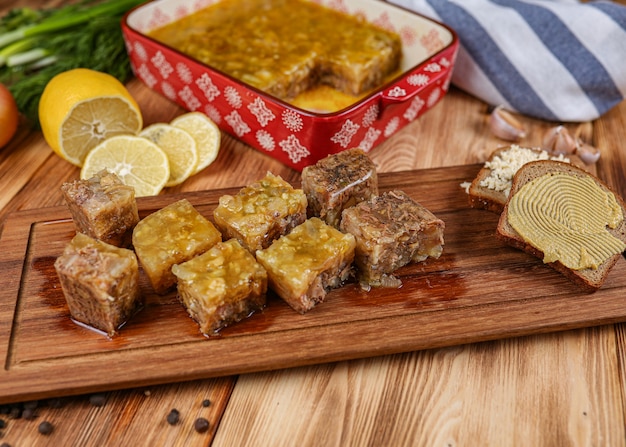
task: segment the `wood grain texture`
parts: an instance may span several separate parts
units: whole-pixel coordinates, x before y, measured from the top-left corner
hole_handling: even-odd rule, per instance
[[[54,408],[42,401],[34,421],[1,415],[8,425],[0,431],[0,441],[16,446],[71,445],[89,446],[164,445],[204,446],[209,445],[280,445],[319,445],[325,439],[329,445],[386,445],[619,446],[626,446],[624,427],[626,416],[626,332],[624,323],[590,328],[477,343],[305,367],[148,387],[151,396],[144,395],[144,387],[106,393],[106,405],[96,409],[88,404],[86,395],[65,398],[62,408]],[[481,163],[494,148],[507,143],[492,137],[486,125],[488,106],[453,88],[438,106],[370,153],[382,172]],[[59,185],[79,177],[78,169],[54,156],[38,133],[22,128],[11,144],[0,151],[0,227],[13,211],[63,205]],[[231,187],[251,181],[269,169],[293,182],[298,174],[224,135],[219,159],[207,170],[163,194]],[[603,151],[597,172],[610,184],[626,192],[626,106],[624,102],[594,123],[568,123],[569,129],[591,126],[591,141]],[[127,85],[139,103],[147,123],[166,121],[183,111],[134,80]],[[196,404],[205,395],[214,400],[208,416],[213,428],[203,436],[197,436],[189,430],[189,418],[208,414]],[[523,144],[538,145],[543,131],[556,124],[521,117],[530,132]],[[0,4],[2,10],[11,6],[61,4],[63,0],[10,0]],[[163,421],[172,406],[178,406],[186,422],[172,428]],[[45,419],[53,422],[56,430],[48,437],[37,434],[37,425]],[[3,274],[2,285],[9,279]]]
[[[235,382],[232,378],[221,378],[173,384],[167,387],[148,387],[110,393],[82,395],[70,398],[38,400],[34,419],[22,417],[16,419],[8,416],[3,416],[8,420],[7,429],[2,431],[1,441],[6,441],[15,446],[41,447],[54,445],[61,446],[97,445],[102,446],[174,446],[178,447],[209,444],[216,431]],[[209,421],[208,432],[198,433],[194,428],[195,420],[201,417]],[[38,425],[43,421],[50,422],[54,428],[50,435],[44,436],[38,432]],[[166,418],[173,408],[181,414],[177,424],[169,424]],[[96,406],[90,400],[95,396],[103,396],[103,406]],[[207,407],[204,403],[205,399],[210,402]]]
[[[240,377],[212,446],[247,445],[287,446],[292,445],[424,445],[495,445],[502,446],[623,445],[624,431],[621,416],[619,385],[615,379],[618,368],[614,357],[615,338],[611,329],[605,328],[512,339],[331,364],[249,375]],[[275,421],[298,420],[300,424],[281,426]]]

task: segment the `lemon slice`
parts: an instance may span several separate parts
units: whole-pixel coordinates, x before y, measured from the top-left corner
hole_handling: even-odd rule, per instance
[[[38,112],[43,136],[54,152],[69,162],[81,167],[88,152],[110,136],[126,134],[137,134],[143,126],[143,119],[139,106],[124,85],[113,76],[105,73],[89,69],[79,68],[63,72],[53,77],[45,87],[40,100]]]
[[[221,134],[217,125],[207,116],[200,112],[189,112],[173,119],[170,123],[173,126],[184,130],[190,134],[195,139],[198,153],[198,163],[193,173],[196,174],[203,169],[209,166],[216,158],[219,151],[221,140]]]
[[[140,136],[121,135],[108,138],[90,151],[85,159],[80,175],[81,179],[89,179],[102,169],[106,169],[117,174],[125,184],[134,187],[136,197],[156,195],[161,191],[169,179],[170,175],[169,161],[165,152],[153,142]]]
[[[157,123],[144,128],[139,134],[139,136],[146,138],[153,142],[165,152],[168,158],[170,165],[170,176],[168,181],[165,186],[168,187],[177,185],[183,182],[194,173],[196,167],[198,162],[198,155],[196,141],[189,133],[181,129],[165,123]]]

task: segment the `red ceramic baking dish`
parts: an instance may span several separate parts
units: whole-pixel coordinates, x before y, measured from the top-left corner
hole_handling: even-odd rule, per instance
[[[458,39],[453,30],[442,24],[412,12],[379,0],[310,0],[323,6],[358,16],[369,22],[399,34],[402,41],[402,59],[399,73],[383,85],[365,96],[336,111],[315,110],[294,105],[257,89],[186,55],[146,35],[153,30],[215,3],[221,0],[153,0],[132,10],[123,18],[122,29],[134,74],[150,88],[162,94],[189,111],[201,111],[214,120],[223,131],[298,171],[328,155],[357,146],[367,152],[433,107],[447,93],[458,48]]]

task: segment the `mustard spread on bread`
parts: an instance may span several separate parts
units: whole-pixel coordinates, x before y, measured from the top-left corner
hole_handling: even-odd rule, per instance
[[[508,219],[510,224],[527,243],[542,251],[545,263],[559,261],[572,270],[595,269],[608,259],[626,250],[626,244],[609,233],[606,228],[616,228],[624,219],[623,212],[613,193],[602,188],[590,177],[583,178],[556,172],[540,176],[524,185],[510,198],[508,206]]]

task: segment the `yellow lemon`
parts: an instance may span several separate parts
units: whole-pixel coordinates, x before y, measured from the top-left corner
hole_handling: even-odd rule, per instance
[[[139,136],[149,139],[162,149],[167,155],[170,165],[170,176],[168,181],[165,186],[168,187],[180,184],[193,174],[198,162],[198,155],[196,141],[189,133],[181,129],[165,123],[157,123],[144,128],[139,134]]]
[[[125,184],[134,187],[136,197],[156,195],[163,189],[170,176],[169,160],[164,151],[152,141],[139,136],[120,135],[108,138],[94,148],[87,154],[80,175],[81,179],[89,179],[102,169],[106,169],[117,174]]]
[[[39,118],[43,135],[46,141],[56,154],[75,165],[82,166],[88,152],[106,139],[114,135],[137,134],[143,126],[143,119],[139,106],[124,85],[113,76],[105,73],[89,69],[77,68],[60,73],[51,79],[43,90],[39,105]]]
[[[203,169],[209,166],[216,158],[220,149],[221,135],[219,128],[209,117],[200,112],[189,112],[177,117],[170,122],[171,125],[182,129],[189,133],[196,141],[198,156],[198,162],[193,174],[196,174]]]

